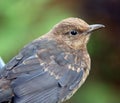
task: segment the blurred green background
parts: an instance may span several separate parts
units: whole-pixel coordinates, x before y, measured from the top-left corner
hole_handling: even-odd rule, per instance
[[[120,6],[120,0],[83,0],[85,1],[79,0],[0,0],[0,55],[4,60],[6,63],[19,52],[22,47],[34,39],[47,32],[52,28],[52,26],[61,20],[68,17],[79,17],[83,19],[89,23],[89,24],[98,23],[105,24],[106,28],[99,31],[94,32],[92,36],[88,45],[88,50],[91,56],[92,60],[92,68],[89,76],[87,80],[83,86],[77,92],[67,103],[120,103],[120,39],[120,12],[119,14]]]

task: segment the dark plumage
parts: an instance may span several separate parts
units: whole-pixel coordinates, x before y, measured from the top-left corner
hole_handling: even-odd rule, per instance
[[[55,25],[51,31],[27,45],[19,52],[20,53],[7,63],[0,74],[0,102],[4,101],[9,100],[13,97],[14,99],[14,103],[59,103],[64,101],[70,98],[83,83],[88,75],[89,74],[90,66],[90,59],[89,55],[87,51],[86,45],[89,39],[91,31],[92,31],[99,28],[104,27],[104,26],[100,24],[92,25],[88,25],[87,23],[82,20],[78,18],[68,18]]]

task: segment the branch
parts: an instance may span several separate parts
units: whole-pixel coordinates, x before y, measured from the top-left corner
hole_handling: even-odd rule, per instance
[[[0,72],[1,70],[5,65],[5,64],[1,57],[0,58]]]

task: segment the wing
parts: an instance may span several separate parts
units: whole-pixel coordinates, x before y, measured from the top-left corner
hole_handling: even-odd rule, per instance
[[[57,80],[52,76],[51,75],[48,71],[45,71],[45,66],[43,65],[39,65],[41,64],[37,56],[35,55],[36,56],[32,56],[23,61],[24,62],[15,67],[7,74],[7,78],[10,79],[17,78],[13,80],[12,79],[11,85],[13,89],[13,91],[15,95],[14,99],[15,101],[15,103],[47,103],[56,103],[58,100],[58,93],[59,89]]]
[[[78,88],[81,81],[83,77],[84,73],[84,67],[81,67],[80,63],[76,64],[75,63],[75,57],[73,54],[67,53],[64,51],[58,51],[62,49],[58,49],[54,50],[55,47],[53,45],[51,48],[41,49],[40,50],[35,52],[35,53],[31,50],[27,53],[22,53],[25,55],[20,54],[11,60],[6,66],[6,71],[3,73],[6,78],[12,80],[11,85],[12,88],[14,93],[14,99],[15,103],[59,103],[57,102],[62,100],[60,99],[64,99],[64,100],[70,96],[76,88]],[[77,68],[79,67],[79,71],[76,69],[72,69],[74,66],[74,68],[78,67]],[[72,67],[69,66],[72,65]]]

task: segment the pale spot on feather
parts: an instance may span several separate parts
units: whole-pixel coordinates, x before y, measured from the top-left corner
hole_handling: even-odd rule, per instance
[[[39,64],[42,66],[43,66],[46,64],[44,63]]]
[[[68,65],[68,69],[71,69],[72,68],[71,65],[72,64]]]
[[[50,75],[54,75],[54,72],[50,72]]]
[[[75,71],[75,68],[74,67],[70,68],[74,71]]]
[[[48,71],[48,68],[45,68],[44,71]]]
[[[78,67],[77,72],[80,72],[80,68],[79,69]]]

